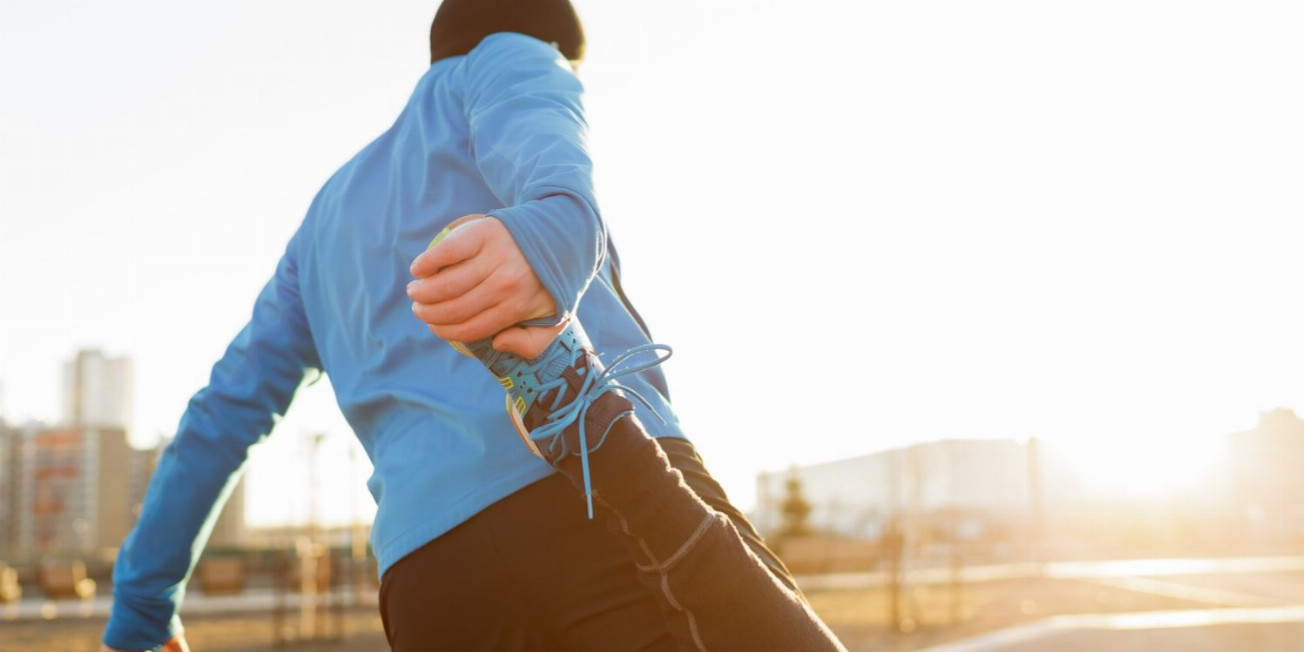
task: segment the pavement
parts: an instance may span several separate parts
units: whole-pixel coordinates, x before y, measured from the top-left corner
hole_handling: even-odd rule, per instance
[[[38,598],[24,599],[14,603],[0,606],[0,621],[49,620],[64,618],[108,618],[112,603],[112,596],[98,595],[89,599],[51,600]],[[270,589],[249,589],[238,595],[220,596],[210,596],[199,593],[188,593],[183,603],[181,616],[261,612],[271,611],[278,604],[278,596]],[[347,588],[330,593],[331,605],[337,601],[343,604],[373,606],[378,603],[375,590],[364,591],[354,599]],[[297,609],[305,599],[302,595],[290,593],[279,597],[285,607]],[[310,604],[316,604],[310,595]]]
[[[923,649],[923,652],[1082,652],[1104,650],[1115,652],[1297,652],[1304,649],[1304,557],[1277,557],[1271,558],[1183,559],[1047,564],[1044,576],[1085,581],[1095,585],[1210,605],[1206,608],[1107,614],[1079,614],[1054,616]],[[1004,572],[1014,576],[1025,570],[1007,566]],[[988,568],[977,575],[1001,576]]]
[[[1009,628],[952,643],[926,648],[921,652],[1027,652],[1050,650],[1058,652],[1108,650],[1112,652],[1152,651],[1217,652],[1232,650],[1239,652],[1297,652],[1304,648],[1304,605],[1251,609],[1210,609],[1138,613],[1132,614],[1059,616]]]
[[[853,650],[948,652],[1108,651],[1113,652],[1298,652],[1304,649],[1304,557],[1260,557],[1071,562],[975,566],[961,569],[964,596],[960,621],[950,614],[952,569],[911,569],[905,575],[917,621],[911,634],[894,631],[885,624],[886,576],[880,572],[799,577],[815,608]],[[0,607],[0,628],[5,629],[6,652],[23,637],[34,644],[13,649],[49,649],[48,644],[74,652],[82,641],[93,641],[112,603],[108,595],[88,600],[51,601],[38,598]],[[188,595],[182,612],[201,639],[210,628],[204,649],[238,651],[262,649],[271,642],[266,616],[279,599],[270,589],[251,589],[237,596]],[[353,623],[345,650],[384,649],[373,591],[365,592],[363,606],[351,610]],[[302,597],[293,594],[279,596],[291,610],[297,608]],[[337,594],[348,605],[351,596]]]
[[[1106,561],[1074,561],[1039,563],[1032,562],[970,566],[960,568],[960,582],[969,583],[1035,578],[1096,580],[1109,578],[1148,577],[1304,572],[1304,556],[1272,556],[1268,557],[1201,558],[1173,558]],[[804,590],[827,590],[886,586],[889,576],[883,572],[841,573],[801,576],[797,578]],[[908,585],[938,585],[951,583],[955,577],[950,567],[934,568],[904,569],[902,581]]]

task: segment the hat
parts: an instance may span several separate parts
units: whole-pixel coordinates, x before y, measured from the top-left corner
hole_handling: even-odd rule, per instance
[[[585,42],[581,23],[569,0],[444,0],[440,5],[431,26],[430,37],[431,63],[452,56],[465,55],[490,34],[505,32],[521,33],[555,45],[568,60],[578,61],[583,58]]]

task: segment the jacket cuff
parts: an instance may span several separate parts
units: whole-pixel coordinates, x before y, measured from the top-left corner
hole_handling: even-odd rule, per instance
[[[182,632],[181,620],[176,613],[177,605],[172,600],[161,598],[149,599],[133,598],[115,591],[111,614],[103,635],[103,643],[109,647],[121,650],[155,650]]]
[[[595,212],[575,198],[563,195],[554,195],[487,213],[503,223],[555,304],[557,312],[555,316],[530,321],[527,325],[555,325],[574,314],[582,295],[596,274],[605,248],[605,235]]]

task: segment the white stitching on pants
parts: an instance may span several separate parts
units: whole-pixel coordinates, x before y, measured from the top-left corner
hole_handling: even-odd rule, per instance
[[[691,635],[699,650],[706,652],[706,647],[701,639],[694,614],[689,610],[683,608],[674,598],[672,590],[669,584],[668,575],[665,571],[660,573],[663,593],[665,594],[668,601],[675,608],[683,612],[687,619]]]
[[[655,567],[656,559],[647,545],[641,538],[635,537],[629,529],[628,524],[624,517],[612,506],[608,503],[599,495],[595,493],[595,500],[617,516],[622,533],[628,537],[636,541],[647,558],[653,562],[654,567],[646,567],[635,561],[636,568],[639,570],[650,570]]]
[[[708,529],[715,521],[713,514],[708,513],[696,530],[674,554],[665,562],[661,566],[660,570],[664,571],[668,571],[674,567],[682,557],[688,553],[706,533]]]
[[[621,513],[598,496],[597,500],[607,508],[617,519],[623,533],[637,542],[644,553],[652,561],[652,566],[643,566],[634,561],[637,569],[644,572],[654,572],[660,575],[662,591],[671,607],[685,615],[690,633],[697,648],[701,652],[708,652],[700,634],[695,616],[691,611],[684,608],[674,597],[668,578],[668,565],[659,563],[644,540],[640,537],[634,536],[630,530],[626,519]],[[713,520],[712,514],[708,514],[703,525],[689,538],[689,543],[693,543],[702,536],[709,521]],[[687,543],[671,557],[673,561],[678,561],[677,557],[689,547]]]

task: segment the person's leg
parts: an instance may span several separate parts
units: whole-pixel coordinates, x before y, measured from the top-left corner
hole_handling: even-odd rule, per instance
[[[640,582],[627,551],[605,527],[586,518],[583,510],[575,510],[575,492],[566,479],[558,475],[539,481],[490,506],[475,517],[400,560],[386,572],[382,581],[380,609],[388,641],[395,652],[439,650],[480,651],[573,650],[577,652],[665,652],[677,649],[655,596]]]
[[[637,562],[641,581],[659,596],[670,627],[684,649],[702,651],[735,650],[843,650],[841,644],[800,595],[780,578],[791,580],[784,572],[775,572],[748,544],[746,538],[727,516],[711,508],[689,487],[656,440],[649,438],[634,418],[623,418],[614,425],[601,448],[590,455],[591,483],[601,518],[618,534]],[[576,486],[581,487],[581,469],[577,457],[562,460],[559,468]]]
[[[380,608],[387,639],[393,652],[416,652],[424,650],[523,651],[538,647],[532,631],[533,623],[529,612],[516,598],[510,577],[501,571],[501,557],[488,542],[491,535],[489,523],[495,517],[492,507],[405,557],[388,569],[382,578]]]
[[[685,650],[843,650],[839,642],[795,590],[779,579],[749,546],[730,519],[707,505],[685,482],[656,441],[649,436],[633,415],[633,402],[619,391],[618,377],[660,362],[660,358],[636,364],[630,356],[659,348],[642,346],[612,360],[613,369],[604,370],[578,323],[569,322],[536,358],[528,360],[494,349],[488,340],[465,345],[465,351],[481,360],[509,392],[509,410],[531,449],[563,473],[581,492],[635,558],[640,580],[656,595],[667,615],[666,624]]]
[[[679,649],[667,626],[655,596],[640,582],[627,550],[603,524],[588,519],[567,479],[558,474],[537,483],[534,497],[514,508],[495,524],[499,538],[510,553],[502,565],[515,577],[516,591],[526,601],[539,628],[546,633],[548,645],[532,649],[574,652],[669,652]]]
[[[682,475],[685,483],[699,498],[715,511],[727,517],[750,550],[764,563],[774,577],[792,591],[801,593],[790,572],[778,557],[767,545],[751,523],[729,500],[723,489],[709,472],[693,444],[685,439],[665,437],[655,440],[666,455],[670,465]]]

